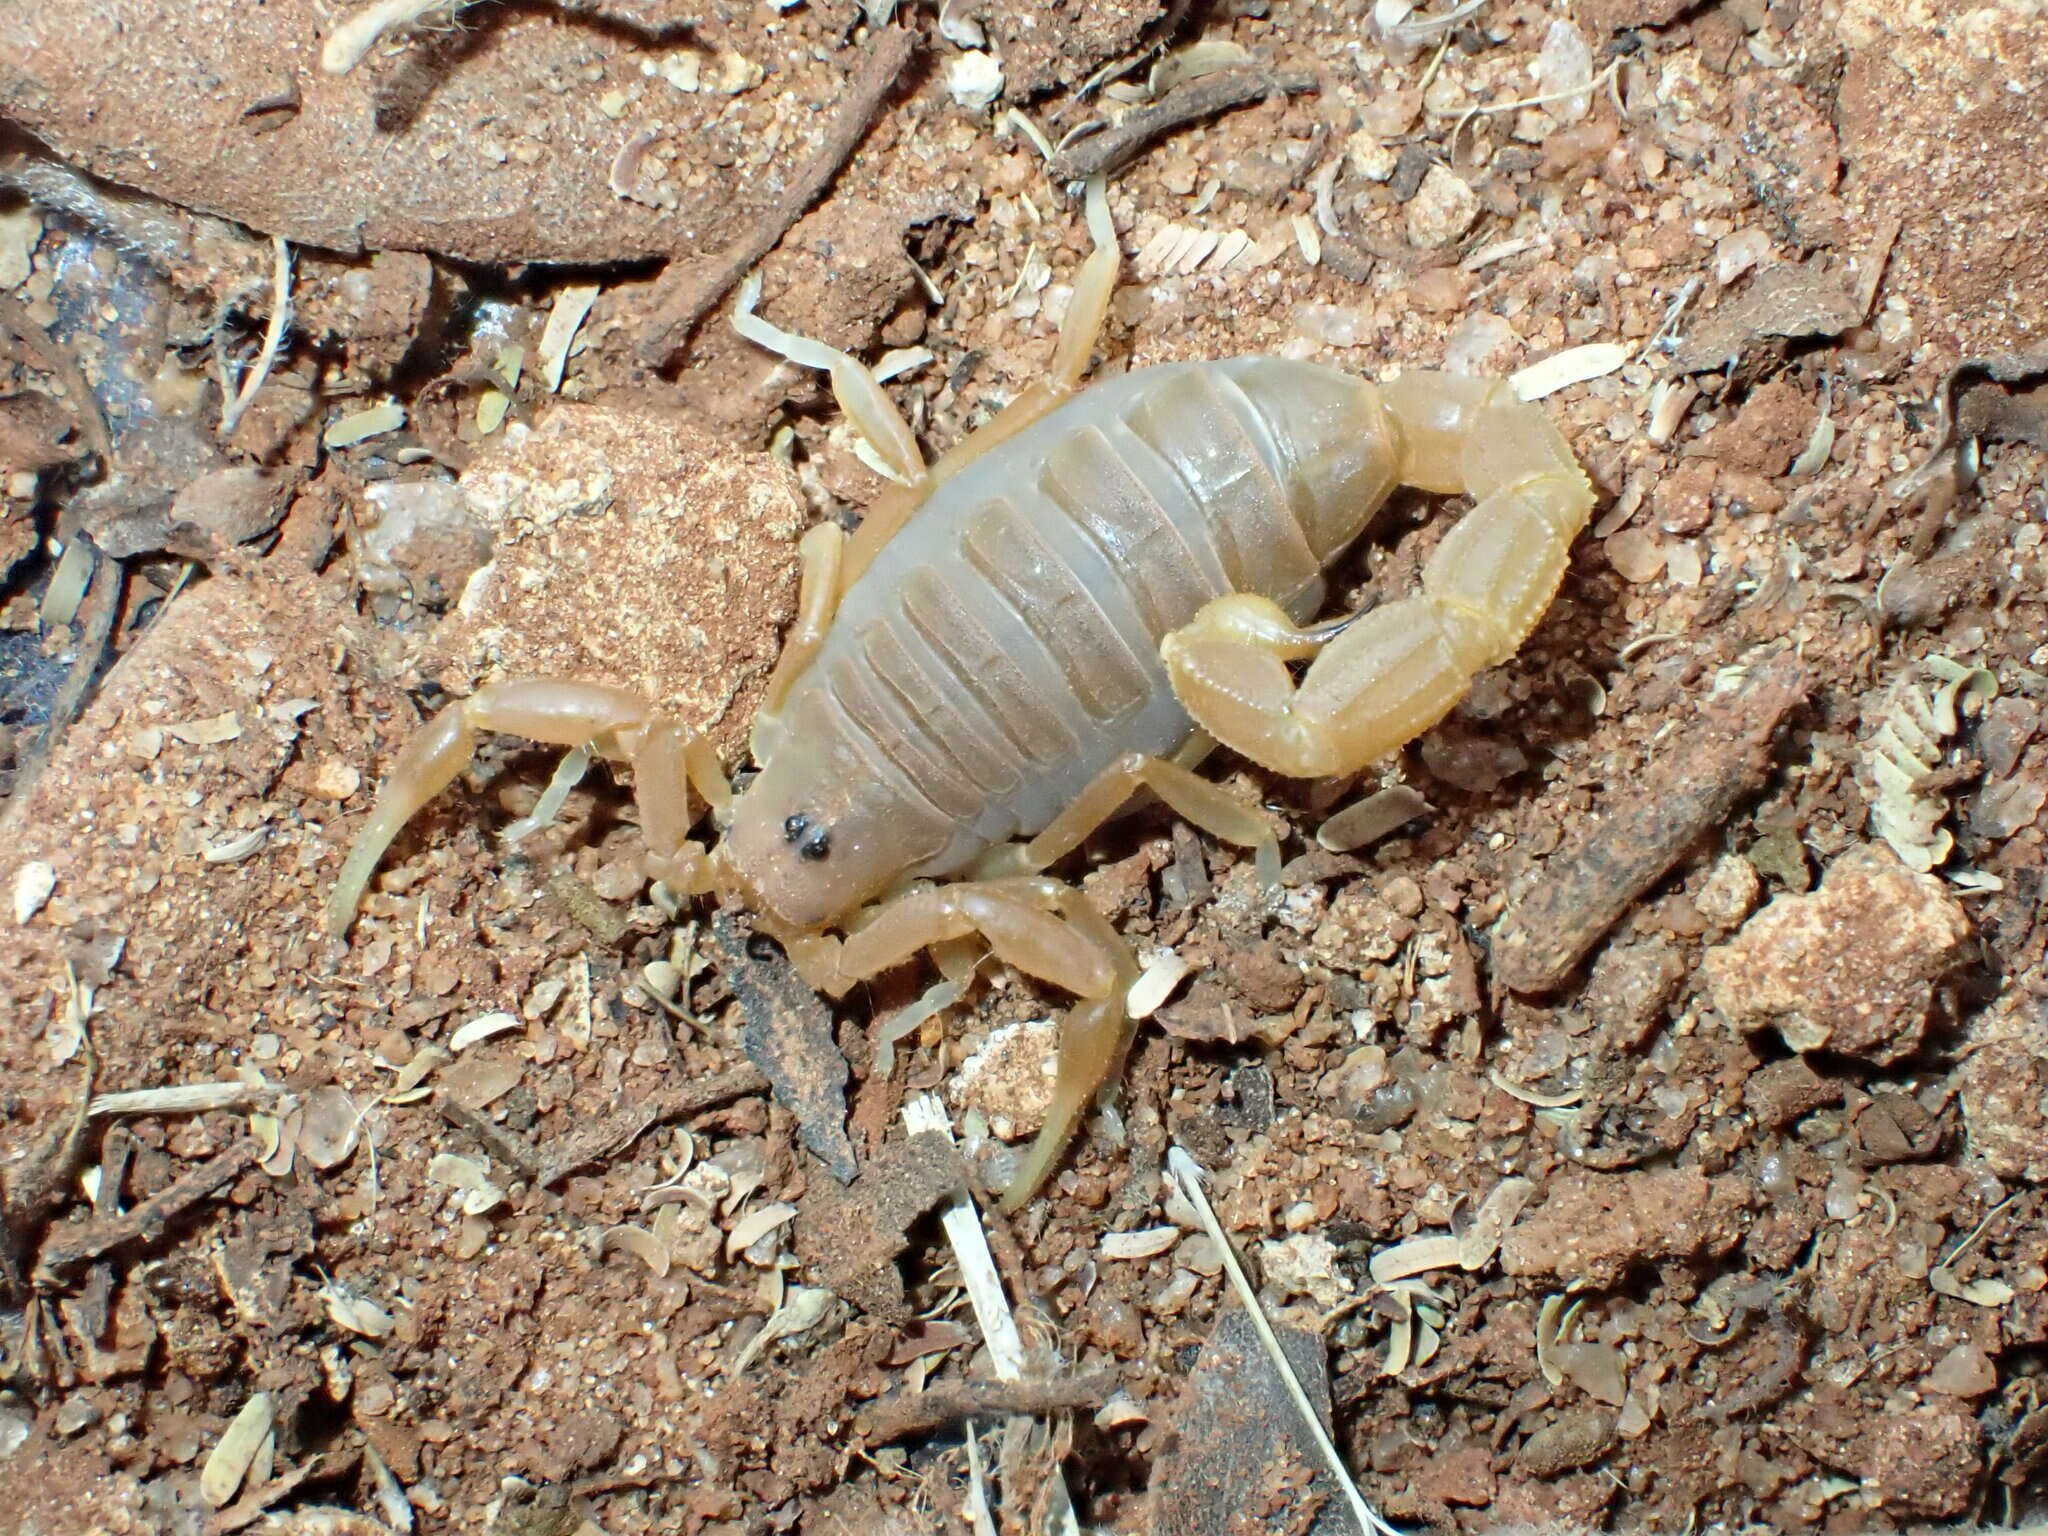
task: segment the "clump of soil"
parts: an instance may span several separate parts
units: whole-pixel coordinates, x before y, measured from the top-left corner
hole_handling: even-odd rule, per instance
[[[2047,682],[2044,177],[2032,109],[2048,86],[2048,23],[2027,4],[1507,3],[1389,15],[1363,2],[1079,6],[443,7],[339,75],[320,67],[330,7],[116,4],[0,18],[0,273],[0,1473],[23,1529],[571,1532],[924,1530],[992,1514],[1008,1529],[1191,1530],[1348,1530],[1354,1518],[1165,1159],[1192,1154],[1302,1384],[1369,1503],[1402,1529],[1863,1530],[2030,1523],[2048,1510],[2044,840]],[[1218,753],[1204,771],[1270,810],[1285,839],[1277,894],[1243,855],[1143,806],[1062,865],[1168,989],[1137,1034],[1123,1082],[1035,1202],[1004,1218],[991,1198],[1035,1123],[1065,997],[991,961],[942,1009],[915,967],[823,1001],[733,912],[646,885],[628,769],[594,770],[516,845],[496,833],[540,802],[555,755],[495,739],[393,846],[346,941],[321,918],[347,841],[417,723],[489,676],[568,672],[659,699],[744,770],[747,728],[797,601],[796,537],[823,518],[851,526],[886,485],[816,371],[783,364],[729,329],[730,290],[758,266],[764,317],[882,364],[891,397],[934,458],[1044,376],[1090,233],[1040,151],[1101,164],[1125,262],[1098,369],[1269,352],[1360,372],[1557,370],[1545,402],[1602,497],[1544,625],[1437,729],[1354,784],[1292,784]],[[1332,614],[1408,591],[1458,509],[1404,493],[1332,577]],[[1024,1366],[978,1320],[955,1231],[978,1207]],[[1333,810],[1398,782],[1400,814],[1359,847],[1315,836]],[[903,1121],[927,1089],[954,1107],[960,1149]]]

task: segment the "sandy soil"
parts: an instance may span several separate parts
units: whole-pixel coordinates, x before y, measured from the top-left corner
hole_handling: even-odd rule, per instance
[[[1364,1498],[1400,1529],[1879,1531],[2048,1517],[2048,926],[2041,922],[2048,682],[2048,198],[2039,121],[2048,39],[2039,5],[1803,0],[1485,0],[1448,22],[1357,1],[910,7],[606,4],[435,12],[340,76],[320,67],[338,7],[116,4],[1,15],[0,295],[0,1482],[20,1532],[1026,1532],[1129,1533],[1357,1530],[1166,1158],[1188,1151]],[[1212,772],[1285,826],[1283,887],[1155,807],[1114,822],[1064,867],[1144,959],[1187,968],[1045,1193],[1010,1219],[979,1203],[1025,1345],[1025,1381],[1004,1383],[935,1210],[1002,1177],[1042,1110],[1062,996],[990,962],[963,1001],[896,1039],[885,1028],[932,978],[909,968],[826,1005],[726,915],[646,889],[627,774],[592,772],[545,831],[500,841],[548,785],[556,754],[502,739],[400,839],[345,944],[321,924],[343,848],[402,742],[441,700],[493,675],[566,671],[645,691],[712,736],[733,766],[796,602],[795,539],[818,518],[853,524],[884,487],[823,387],[732,333],[729,289],[756,264],[771,321],[900,368],[887,386],[931,454],[959,441],[1045,371],[1088,234],[1031,133],[1073,167],[1103,156],[1125,263],[1098,370],[1260,351],[1361,371],[1570,369],[1545,400],[1601,495],[1545,624],[1440,727],[1352,783],[1289,783],[1222,755]],[[1459,508],[1402,494],[1335,576],[1338,607],[1407,590]],[[1329,812],[1397,783],[1427,806],[1365,847],[1333,853],[1315,838]],[[282,248],[292,300],[271,367],[229,431],[221,415],[265,348]],[[950,1105],[965,1156],[901,1121],[926,1090]]]

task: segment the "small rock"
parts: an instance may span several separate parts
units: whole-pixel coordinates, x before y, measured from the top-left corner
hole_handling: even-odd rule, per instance
[[[1703,458],[1690,458],[1683,461],[1652,488],[1650,496],[1651,510],[1658,526],[1670,533],[1683,537],[1702,532],[1712,521],[1713,495],[1719,471],[1715,461]]]
[[[367,486],[363,493],[376,515],[361,537],[363,582],[367,591],[410,594],[425,607],[442,608],[460,596],[470,576],[490,559],[493,547],[492,534],[468,513],[461,491],[451,482],[439,480],[385,481]]]
[[[1978,1397],[1993,1391],[1997,1385],[1997,1372],[1991,1360],[1974,1344],[1955,1345],[1929,1372],[1922,1383],[1928,1391],[1963,1398]]]
[[[1776,1131],[1823,1105],[1840,1102],[1842,1095],[1841,1083],[1818,1075],[1803,1057],[1790,1057],[1764,1065],[1747,1079],[1743,1088],[1744,1102],[1760,1125]]]
[[[1433,314],[1450,314],[1462,309],[1470,297],[1474,285],[1472,277],[1452,265],[1426,269],[1411,280],[1404,291],[1404,297],[1409,304]]]
[[[1628,1047],[1640,1045],[1663,1018],[1687,972],[1684,960],[1669,941],[1657,936],[1630,944],[1609,946],[1595,961],[1582,1000],[1597,1026],[1610,1035],[1610,1045]]]
[[[1255,1014],[1266,1015],[1285,1013],[1293,1008],[1306,987],[1306,978],[1299,966],[1290,962],[1278,945],[1268,939],[1232,953],[1228,965],[1229,979],[1239,999]]]
[[[1761,880],[1754,866],[1738,853],[1721,857],[1694,898],[1695,908],[1709,923],[1724,930],[1733,928],[1744,920],[1755,907],[1761,892]]]
[[[0,1460],[9,1457],[26,1442],[34,1427],[34,1416],[24,1407],[17,1404],[0,1404]]]
[[[1611,566],[1624,580],[1634,584],[1646,583],[1656,578],[1666,567],[1668,546],[1651,531],[1632,527],[1619,530],[1605,539],[1603,548]]]
[[[178,492],[170,507],[171,524],[189,523],[218,539],[222,545],[240,544],[269,532],[282,519],[291,483],[257,466],[235,465],[202,475]]]
[[[738,452],[669,411],[566,404],[554,405],[531,426],[514,422],[480,451],[461,477],[462,505],[495,542],[493,557],[463,588],[460,605],[434,635],[435,650],[447,658],[436,679],[453,692],[468,693],[486,676],[577,676],[633,689],[707,733],[729,758],[739,750],[795,599],[794,539],[807,517],[795,475],[768,455]]]
[[[1715,1007],[1736,1027],[1749,1031],[1773,1026],[1794,1050],[1829,1049],[1883,1064],[1897,1061],[1918,1049],[1935,1007],[1935,986],[1965,961],[1971,930],[1967,915],[1938,878],[1910,871],[1887,851],[1865,844],[1838,857],[1814,894],[1778,897],[1750,920],[1732,940],[1708,951],[1702,961]]]
[[[1005,1023],[992,1030],[983,1045],[957,1067],[946,1090],[954,1105],[961,1110],[980,1110],[996,1138],[1007,1141],[1035,1133],[1043,1124],[1051,1103],[1058,1051],[1058,1025],[1051,1019]]]
[[[992,104],[1003,92],[1005,81],[1001,65],[991,54],[980,50],[968,50],[952,61],[947,71],[947,86],[949,93],[958,104],[971,108],[983,108]]]
[[[1726,1252],[1742,1237],[1750,1193],[1734,1175],[1711,1179],[1693,1169],[1607,1174],[1574,1169],[1551,1178],[1542,1204],[1525,1213],[1503,1240],[1500,1266],[1510,1276],[1540,1276],[1601,1287],[1613,1284],[1633,1265]]]
[[[1442,166],[1431,164],[1406,211],[1406,222],[1410,241],[1418,247],[1429,250],[1440,249],[1455,243],[1472,225],[1480,210],[1479,197],[1463,180]]]
[[[48,901],[54,892],[57,881],[54,865],[48,861],[36,860],[25,863],[17,870],[13,887],[13,914],[17,926],[27,924]]]
[[[329,758],[322,762],[315,771],[306,791],[313,797],[336,803],[344,802],[356,793],[361,783],[361,773],[355,766],[339,758]]]
[[[1345,141],[1345,153],[1348,167],[1362,178],[1384,184],[1393,175],[1398,159],[1397,152],[1370,130],[1362,129],[1351,134]]]
[[[1514,1456],[1516,1469],[1546,1480],[1599,1460],[1615,1443],[1616,1414],[1603,1410],[1579,1410],[1535,1431]]]
[[[1733,422],[1715,431],[1708,442],[1714,455],[1727,467],[1768,476],[1783,475],[1809,442],[1819,413],[1796,386],[1782,379],[1772,381],[1753,392]]]
[[[1998,1177],[2040,1183],[2048,1178],[2048,1005],[2022,987],[2013,987],[1969,1024],[1969,1049],[1955,1070],[1968,1152]]]
[[[1302,1426],[1300,1414],[1241,1308],[1224,1310],[1166,1412],[1177,1431],[1153,1471],[1156,1530],[1207,1536],[1243,1529],[1298,1532],[1303,1536],[1348,1536],[1357,1529],[1341,1501],[1328,1497],[1320,1458]],[[1273,1331],[1297,1383],[1326,1426],[1330,1410],[1326,1344],[1305,1330],[1277,1324]],[[1256,1499],[1256,1516],[1247,1516],[1246,1498]]]
[[[1454,328],[1446,344],[1444,365],[1447,371],[1468,376],[1491,376],[1509,371],[1508,363],[1521,342],[1510,323],[1500,316],[1483,309],[1467,314]]]
[[[1339,1273],[1339,1255],[1333,1244],[1321,1233],[1297,1232],[1283,1239],[1268,1240],[1259,1245],[1260,1269],[1267,1285],[1282,1297],[1305,1296],[1313,1300],[1318,1308],[1327,1312],[1351,1298],[1351,1288]]]
[[[98,1422],[101,1416],[99,1408],[89,1399],[80,1393],[67,1398],[58,1411],[55,1420],[55,1428],[60,1435],[70,1437]]]

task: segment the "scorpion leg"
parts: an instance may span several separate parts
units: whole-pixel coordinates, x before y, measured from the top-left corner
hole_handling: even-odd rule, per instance
[[[1185,627],[1168,635],[1160,648],[1176,695],[1200,725],[1224,744],[1277,772],[1306,778],[1352,772],[1397,749],[1437,722],[1463,697],[1474,675],[1511,657],[1541,618],[1562,579],[1570,544],[1591,513],[1592,488],[1547,414],[1515,398],[1504,383],[1425,373],[1408,375],[1383,391],[1400,440],[1400,479],[1432,491],[1467,491],[1477,504],[1443,539],[1425,566],[1419,593],[1380,606],[1345,625],[1303,630],[1266,598],[1239,593],[1212,600]],[[1298,685],[1285,664],[1309,659]]]
[[[781,734],[780,709],[791,687],[807,668],[823,644],[843,591],[841,578],[846,536],[836,523],[824,522],[806,531],[798,547],[801,572],[797,617],[785,638],[781,652],[757,711],[751,733],[752,750],[758,762],[767,763]]]
[[[636,790],[654,873],[694,891],[709,888],[708,861],[684,837],[691,821],[686,790],[692,786],[713,807],[730,807],[730,791],[710,744],[630,691],[596,684],[561,680],[529,679],[492,683],[440,710],[403,748],[370,813],[353,838],[328,908],[329,927],[336,937],[345,936],[371,878],[388,847],[409,820],[470,764],[480,732],[502,732],[562,746],[594,745],[603,755],[624,757],[636,767]]]
[[[1094,246],[1075,280],[1068,308],[1062,321],[1052,369],[1052,388],[1060,394],[1071,393],[1080,387],[1088,369],[1092,353],[1106,323],[1119,272],[1121,255],[1108,207],[1104,182],[1099,177],[1087,183],[1085,212]]]
[[[842,591],[865,571],[879,551],[916,513],[929,489],[949,479],[1063,402],[1081,387],[1092,354],[1105,326],[1120,266],[1120,254],[1102,182],[1090,182],[1087,193],[1087,222],[1095,245],[1075,279],[1072,295],[1061,323],[1052,366],[1047,376],[1024,389],[993,419],[962,440],[932,465],[927,482],[914,490],[898,488],[867,509],[858,529],[851,535],[842,576]]]
[[[1113,988],[1116,968],[1113,956],[1058,915],[1062,885],[1036,876],[920,887],[877,904],[855,930],[837,944],[804,934],[784,941],[807,982],[835,996],[867,978],[904,964],[925,949],[971,935],[979,935],[1001,961],[1081,997],[1103,997]]]
[[[1093,780],[1067,808],[1024,847],[1024,859],[1032,869],[1043,869],[1058,861],[1111,818],[1141,786],[1150,789],[1178,815],[1223,841],[1251,847],[1275,841],[1271,829],[1257,812],[1214,784],[1175,762],[1132,752],[1118,759]]]
[[[826,371],[838,406],[865,437],[892,476],[907,486],[917,487],[926,479],[926,467],[912,430],[872,372],[852,356],[829,345],[782,330],[755,313],[761,286],[758,272],[747,279],[735,307],[733,326],[743,337],[793,363]]]
[[[1047,1119],[1006,1192],[1003,1207],[1014,1210],[1030,1198],[1065,1147],[1099,1086],[1116,1080],[1133,1031],[1123,1001],[1138,971],[1127,944],[1076,889],[1042,877],[1022,877],[917,889],[880,905],[869,920],[841,942],[806,933],[784,939],[792,960],[808,983],[837,996],[864,978],[896,967],[926,948],[940,950],[963,937],[978,935],[999,959],[1078,998],[1061,1021],[1057,1073]]]

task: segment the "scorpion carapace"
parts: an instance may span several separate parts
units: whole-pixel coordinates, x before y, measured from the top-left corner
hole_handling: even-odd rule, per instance
[[[1117,253],[1099,190],[1090,193],[1097,248],[1079,276],[1050,377],[933,466],[875,379],[850,357],[773,327],[752,312],[759,285],[750,282],[735,320],[743,334],[792,361],[829,370],[837,398],[899,481],[849,541],[830,523],[804,536],[801,608],[753,735],[761,773],[735,802],[709,746],[632,695],[594,683],[530,680],[492,684],[442,710],[406,747],[354,842],[330,911],[343,934],[383,851],[408,818],[466,765],[478,731],[504,731],[630,761],[652,875],[684,894],[721,889],[750,902],[811,982],[835,994],[934,945],[976,936],[1001,960],[1070,992],[1052,1114],[1006,1197],[1015,1205],[1035,1190],[1129,1042],[1122,998],[1136,971],[1128,946],[1049,869],[1144,785],[1212,836],[1249,846],[1272,841],[1265,819],[1185,766],[1215,740],[1282,774],[1349,774],[1418,736],[1459,701],[1475,674],[1512,656],[1547,608],[1593,502],[1590,486],[1549,417],[1498,381],[1412,371],[1383,387],[1319,365],[1257,357],[1146,368],[1079,390],[1116,276]],[[1326,597],[1324,575],[1400,483],[1476,500],[1426,563],[1419,590],[1342,624],[1311,626]],[[693,786],[726,829],[716,848],[691,841]]]

